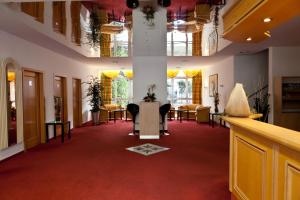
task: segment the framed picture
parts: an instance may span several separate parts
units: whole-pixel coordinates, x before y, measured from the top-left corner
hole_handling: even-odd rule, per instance
[[[213,74],[215,75],[210,75],[209,78],[209,96],[212,97],[214,96],[214,93],[218,92],[218,74]]]

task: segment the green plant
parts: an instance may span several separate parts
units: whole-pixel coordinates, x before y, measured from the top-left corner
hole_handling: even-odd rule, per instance
[[[177,82],[179,90],[179,94],[182,96],[184,93],[186,88],[186,84],[185,81],[181,80]]]
[[[90,77],[89,81],[85,82],[84,83],[88,85],[87,92],[86,97],[87,95],[89,102],[90,107],[91,105],[91,112],[96,112],[100,111],[101,100],[101,96],[103,89],[103,87],[101,83],[99,78],[97,77],[90,76]]]
[[[101,26],[101,24],[97,13],[95,8],[94,7],[90,13],[89,20],[89,30],[86,34],[87,40],[88,40],[88,44],[92,47],[99,47],[100,43],[101,35],[101,30],[100,32]]]
[[[156,97],[154,92],[153,92],[156,86],[157,85],[153,84],[149,86],[147,94],[143,99],[145,102],[152,102],[156,100]]]
[[[215,91],[214,94],[213,98],[214,97],[215,112],[218,113],[219,111],[218,107],[220,98],[219,97],[219,93]]]
[[[142,11],[144,14],[144,16],[149,23],[150,26],[153,26],[154,24],[153,19],[154,21],[154,16],[155,10],[152,6],[148,5],[147,5],[143,7]]]
[[[120,77],[112,81],[112,98],[115,99],[117,104],[123,106],[121,107],[125,107],[127,103],[129,95],[128,97],[128,93],[129,87],[128,80],[123,76],[118,76]]]
[[[268,122],[268,117],[270,109],[269,100],[270,94],[266,93],[268,94],[261,95],[257,94],[254,99],[254,107],[253,107],[257,113],[259,113],[263,114],[263,117],[259,119],[259,121]]]

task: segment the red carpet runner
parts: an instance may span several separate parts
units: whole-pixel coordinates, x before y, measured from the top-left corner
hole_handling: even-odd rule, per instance
[[[59,200],[66,199],[75,200],[79,199],[88,200],[226,200],[231,198],[228,189],[229,130],[217,127],[212,128],[207,125],[198,125],[193,121],[184,123],[171,122],[169,130],[171,135],[158,140],[150,140],[142,141],[132,136],[127,135],[131,130],[131,122],[120,122],[91,127],[85,127],[73,130],[73,138],[61,144],[59,139],[53,140],[48,144],[44,144],[0,163],[0,199],[41,200],[51,199]],[[147,142],[170,148],[170,150],[146,157],[136,153],[125,150],[125,148],[142,144]]]

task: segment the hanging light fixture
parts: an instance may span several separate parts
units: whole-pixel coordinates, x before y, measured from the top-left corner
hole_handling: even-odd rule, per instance
[[[126,3],[128,8],[133,9],[137,8],[139,5],[139,1],[137,0],[127,0]]]
[[[158,4],[163,7],[169,7],[171,4],[171,0],[158,0]]]

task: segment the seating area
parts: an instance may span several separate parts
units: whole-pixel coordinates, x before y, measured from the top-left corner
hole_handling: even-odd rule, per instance
[[[184,120],[193,120],[197,122],[198,123],[209,123],[209,115],[211,107],[209,106],[205,106],[198,104],[188,104],[186,105],[178,106],[177,110],[176,108],[172,106],[168,109],[167,113],[167,119],[172,120],[176,119],[181,121]],[[108,123],[111,120],[132,120],[132,113],[128,110],[128,106],[125,108],[119,105],[115,104],[106,104],[100,107],[100,122]]]

